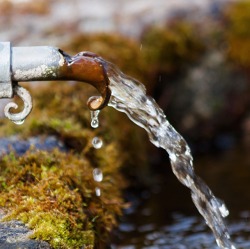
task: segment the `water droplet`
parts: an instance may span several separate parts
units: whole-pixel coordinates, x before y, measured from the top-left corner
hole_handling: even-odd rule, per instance
[[[14,121],[12,122],[18,125],[22,125],[23,124],[25,120],[23,120],[25,119],[21,120]]]
[[[94,128],[98,128],[99,126],[99,121],[98,116],[100,112],[99,110],[95,111],[90,111],[91,117],[91,127]]]
[[[91,127],[94,128],[98,128],[99,124],[99,123],[97,119],[93,119],[91,122]]]
[[[98,137],[94,137],[92,141],[92,144],[95,149],[100,149],[102,147],[103,143],[102,139],[101,139]]]
[[[96,187],[95,190],[96,196],[99,196],[97,197],[101,196],[101,189],[98,187]]]
[[[93,177],[96,182],[101,182],[103,179],[103,174],[101,169],[97,168],[96,167],[93,171]]]

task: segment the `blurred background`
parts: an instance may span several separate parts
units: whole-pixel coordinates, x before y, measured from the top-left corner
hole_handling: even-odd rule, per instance
[[[193,153],[196,172],[204,179],[218,197],[224,200],[231,213],[227,221],[234,241],[242,248],[250,248],[250,153],[250,0],[231,1],[227,0],[156,0],[152,1],[140,0],[68,0],[0,0],[0,41],[12,41],[13,46],[48,45],[58,47],[71,54],[86,50],[96,53],[120,67],[123,72],[136,78],[145,84],[149,95],[153,96],[164,111],[170,122],[183,136],[189,144]],[[200,248],[217,248],[212,235],[203,223],[191,201],[190,194],[174,177],[169,166],[168,154],[153,147],[149,142],[145,144],[145,133],[128,121],[120,122],[116,120],[111,126],[119,132],[121,128],[131,136],[126,139],[117,133],[117,139],[131,156],[123,170],[129,181],[129,185],[124,194],[131,207],[125,213],[111,243],[111,248]]]

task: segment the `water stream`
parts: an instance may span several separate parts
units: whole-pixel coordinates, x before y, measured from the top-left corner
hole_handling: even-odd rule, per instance
[[[235,249],[235,247],[231,241],[227,228],[224,223],[223,218],[229,214],[227,209],[223,202],[217,199],[209,188],[201,178],[195,174],[193,166],[193,159],[189,147],[184,139],[172,126],[168,121],[162,110],[152,98],[146,95],[146,89],[141,83],[122,73],[117,67],[110,63],[101,59],[110,80],[110,87],[112,94],[110,101],[108,105],[121,112],[126,113],[130,120],[147,131],[150,141],[157,147],[164,148],[169,155],[172,171],[181,183],[190,189],[193,202],[204,219],[213,232],[217,243],[220,248],[226,249]]]

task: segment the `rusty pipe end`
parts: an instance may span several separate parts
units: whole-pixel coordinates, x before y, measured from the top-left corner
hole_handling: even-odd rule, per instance
[[[60,51],[64,57],[66,61],[61,71],[62,78],[67,79],[82,81],[90,84],[96,88],[102,96],[94,96],[89,99],[87,104],[90,110],[99,110],[105,107],[108,103],[111,95],[111,91],[109,87],[109,79],[105,67],[105,62],[100,57],[95,54],[91,52],[81,52],[73,56],[72,57],[66,54],[62,51]]]

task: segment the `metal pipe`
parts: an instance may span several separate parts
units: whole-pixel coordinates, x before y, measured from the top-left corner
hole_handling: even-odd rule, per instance
[[[10,108],[17,108],[16,103],[9,103],[5,108],[5,115],[16,123],[22,123],[32,109],[31,97],[26,89],[18,85],[18,82],[27,81],[38,81],[61,80],[74,80],[88,83],[95,87],[100,93],[102,97],[92,97],[88,103],[89,108],[92,110],[99,110],[106,106],[109,100],[111,93],[109,87],[109,80],[105,68],[104,62],[97,55],[90,52],[82,52],[72,57],[67,54],[58,48],[47,46],[19,47],[12,47],[9,42],[0,42],[0,98],[12,98],[14,94],[21,97],[25,103],[24,111],[18,114],[13,114],[10,112]]]
[[[13,95],[13,91],[11,81],[11,47],[9,42],[3,42],[1,43],[0,44],[0,98],[11,98]]]
[[[45,46],[36,46],[32,47],[12,47],[12,59],[11,63],[12,69],[11,67],[12,73],[12,80],[17,82],[24,81],[40,81],[53,80],[57,80],[58,78],[59,69],[64,65],[65,61],[64,57],[59,51],[59,50],[53,47]]]

